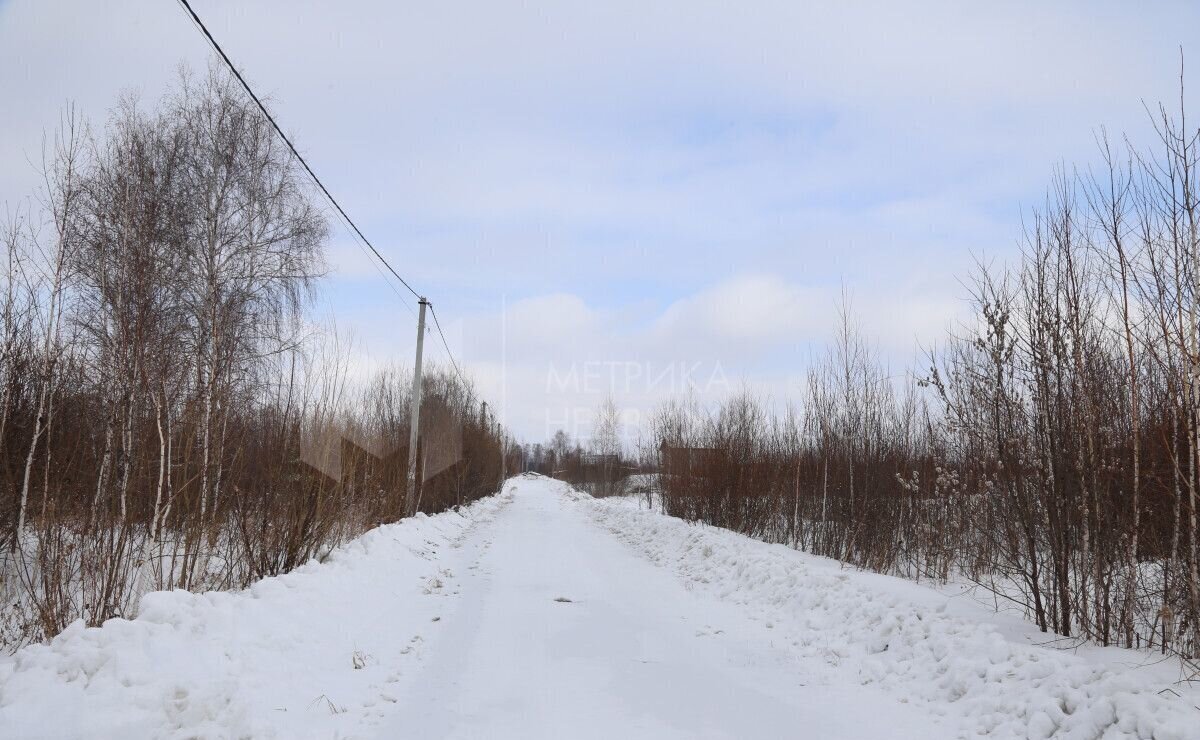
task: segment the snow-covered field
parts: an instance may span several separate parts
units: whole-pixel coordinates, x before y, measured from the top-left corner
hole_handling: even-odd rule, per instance
[[[1146,654],[1111,648],[1056,649],[1027,624],[957,595],[894,578],[843,570],[837,563],[641,509],[637,499],[593,500],[547,478],[511,479],[503,493],[456,512],[408,520],[372,531],[318,563],[237,593],[155,593],[144,598],[137,620],[114,620],[97,629],[72,628],[51,643],[0,659],[0,737],[559,738],[1027,738],[1200,738],[1200,692],[1179,684],[1177,667]]]

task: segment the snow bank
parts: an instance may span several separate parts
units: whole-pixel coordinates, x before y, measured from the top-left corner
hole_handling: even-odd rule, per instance
[[[1075,653],[1037,645],[1050,638],[1028,625],[996,614],[977,603],[897,578],[842,569],[837,562],[641,509],[628,500],[596,500],[589,505],[597,521],[658,565],[669,568],[687,582],[750,609],[803,662],[828,666],[827,679],[850,672],[862,683],[879,686],[934,713],[956,718],[966,735],[1012,738],[1195,740],[1200,737],[1200,692],[1171,684],[1178,677],[1168,664],[1148,665],[1154,659],[1143,653],[1112,648],[1087,648]]]
[[[137,619],[109,621],[100,629],[74,625],[53,641],[0,659],[0,738],[281,738],[403,736],[382,726],[440,706],[460,711],[467,684],[476,686],[475,704],[493,710],[502,668],[464,675],[468,653],[451,649],[490,624],[494,634],[477,640],[478,660],[512,666],[513,646],[496,637],[532,614],[559,631],[527,630],[518,655],[533,661],[526,681],[541,681],[554,670],[578,670],[585,646],[607,627],[611,644],[624,647],[651,616],[675,579],[632,559],[592,523],[596,523],[696,592],[708,633],[670,637],[676,653],[653,641],[632,646],[637,657],[650,650],[657,659],[636,661],[633,675],[670,675],[660,656],[687,663],[701,652],[691,643],[728,626],[735,634],[719,649],[752,659],[744,666],[769,689],[816,702],[847,695],[854,712],[834,708],[841,729],[861,729],[888,716],[868,697],[885,694],[944,718],[937,723],[966,737],[1200,739],[1200,691],[1172,685],[1177,676],[1169,662],[1150,666],[1152,655],[1116,649],[1083,648],[1069,652],[1040,646],[1049,636],[970,600],[904,580],[843,569],[832,561],[639,509],[636,500],[596,500],[551,481],[530,488],[517,479],[504,493],[461,510],[381,527],[335,551],[326,559],[236,593],[152,593],[143,598]],[[568,728],[597,703],[595,692],[582,704],[554,704],[551,719],[489,712],[458,718],[494,735],[496,717],[508,717],[516,734],[527,718]],[[638,700],[671,702],[669,685],[633,683]],[[556,570],[532,566],[574,545],[577,561]],[[691,624],[671,609],[658,609],[658,627]],[[682,681],[675,694],[706,688],[721,677],[700,672],[695,687]],[[614,669],[610,650],[595,673],[584,670],[580,678],[602,680]],[[523,498],[489,527],[519,485]],[[576,650],[568,655],[550,649],[555,635]],[[569,609],[551,597],[565,594],[577,600]],[[536,683],[505,685],[520,696]],[[796,683],[772,677],[780,665]],[[535,607],[527,603],[531,589],[540,594]],[[820,736],[819,726],[795,727]],[[535,707],[546,696],[524,697]]]
[[[0,660],[0,738],[282,737],[333,737],[356,733],[379,719],[385,706],[396,701],[408,667],[418,660],[426,632],[436,628],[452,551],[475,525],[488,521],[512,498],[509,492],[476,502],[456,512],[417,517],[378,528],[335,550],[324,562],[308,564],[287,575],[262,580],[243,592],[225,593],[154,592],[143,597],[135,620],[114,619],[95,629],[77,622],[48,644],[32,646]]]

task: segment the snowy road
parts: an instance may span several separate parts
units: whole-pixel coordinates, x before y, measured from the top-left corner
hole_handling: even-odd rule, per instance
[[[838,563],[642,509],[633,500],[594,500],[548,478],[510,479],[504,492],[455,512],[413,518],[373,530],[318,562],[236,593],[152,593],[142,600],[137,618],[111,620],[98,629],[75,624],[51,642],[0,658],[0,738],[747,738],[1010,738],[1195,740],[1200,737],[1200,690],[1177,683],[1178,669],[1147,654],[1108,648],[1052,649],[1046,637],[1016,616],[999,615],[960,592],[842,568]]]
[[[462,548],[469,564],[454,580],[459,592],[453,599],[427,666],[379,737],[448,738],[742,738],[751,737],[872,738],[936,738],[953,736],[918,710],[863,686],[807,686],[805,673],[771,645],[771,629],[712,597],[688,590],[672,574],[649,563],[596,524],[581,505],[564,495],[559,484],[544,479],[516,481],[513,502]]]

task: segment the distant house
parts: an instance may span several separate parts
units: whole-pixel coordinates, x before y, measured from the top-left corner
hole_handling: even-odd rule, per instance
[[[669,474],[698,474],[705,470],[711,470],[719,468],[725,459],[726,455],[724,450],[713,448],[674,446],[663,440],[659,448],[659,455],[660,471]]]
[[[585,466],[597,468],[617,468],[621,463],[619,454],[599,453],[583,453],[581,456],[581,464]]]
[[[597,453],[584,453],[580,455],[578,469],[575,473],[577,481],[581,483],[611,482],[619,478],[624,472],[619,454]]]

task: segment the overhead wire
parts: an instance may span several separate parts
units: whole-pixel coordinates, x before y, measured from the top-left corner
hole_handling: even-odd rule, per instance
[[[417,298],[421,298],[420,294],[398,273],[366,236],[320,179],[278,124],[275,119],[216,40],[187,0],[177,0],[207,40],[248,94],[317,186],[353,231],[395,278]]]
[[[201,32],[253,101],[335,210],[339,217],[387,270],[398,281],[419,301],[425,300],[392,266],[366,236],[320,179],[283,130],[196,12],[188,0],[177,0],[197,29]],[[452,366],[460,379],[467,384],[466,378],[454,357],[432,304],[426,301],[442,342]],[[368,259],[390,288],[411,313],[415,313],[408,302],[368,253]]]
[[[465,385],[469,385],[466,377],[462,372],[454,358],[447,341],[432,303],[429,303],[428,306],[438,332],[452,366],[459,377]]]

